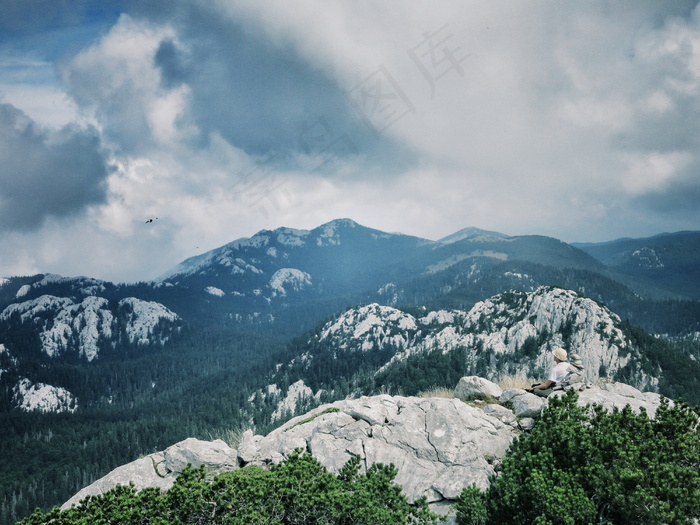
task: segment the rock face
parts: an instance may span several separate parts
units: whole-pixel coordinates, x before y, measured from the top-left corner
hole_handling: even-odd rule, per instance
[[[138,491],[148,487],[156,487],[166,490],[171,488],[176,478],[189,463],[195,467],[203,465],[212,472],[220,473],[237,468],[237,452],[220,439],[210,442],[189,438],[168,448],[164,451],[151,454],[119,467],[90,485],[84,488],[62,505],[62,509],[68,508],[79,503],[83,499],[90,495],[96,495],[106,491],[118,485],[127,485],[132,482]]]
[[[455,499],[464,487],[473,483],[482,488],[488,487],[488,477],[494,473],[493,463],[504,455],[517,431],[516,427],[456,399],[395,397],[383,395],[342,401],[320,407],[303,416],[292,419],[287,424],[264,437],[245,434],[239,449],[239,457],[243,462],[262,465],[270,461],[279,462],[297,448],[307,450],[331,471],[337,471],[353,456],[360,456],[364,469],[374,463],[394,464],[399,471],[396,480],[411,501],[425,495],[429,502]]]
[[[621,318],[606,307],[573,291],[549,286],[542,286],[531,292],[508,291],[476,304],[468,311],[444,310],[426,312],[421,316],[415,316],[401,310],[375,303],[347,310],[315,332],[306,342],[304,353],[280,365],[270,379],[270,385],[282,385],[287,380],[318,384],[323,388],[330,389],[337,378],[330,376],[310,380],[309,372],[318,375],[319,364],[330,360],[353,372],[358,370],[358,365],[375,367],[378,374],[386,373],[419,356],[453,355],[464,364],[467,374],[497,381],[509,376],[521,379],[546,378],[552,365],[551,351],[559,345],[580,356],[585,382],[595,382],[607,377],[626,377],[633,386],[645,390],[656,390],[664,371],[649,363],[642,348],[627,334]],[[500,393],[496,391],[485,395],[497,398]],[[464,383],[460,388],[480,389]],[[261,390],[258,399],[266,398]],[[280,396],[290,396],[291,390]]]
[[[35,299],[9,305],[0,314],[0,323],[16,318],[26,330],[37,332],[41,343],[41,351],[51,358],[72,352],[92,362],[99,354],[101,348],[123,342],[138,345],[146,345],[158,340],[161,344],[169,339],[169,332],[177,330],[178,316],[161,304],[132,297],[122,299],[114,306],[110,306],[110,301],[104,297],[89,296],[78,302],[70,298],[43,295]],[[164,324],[168,326],[163,335],[156,336],[158,324]],[[126,336],[125,341],[120,341],[121,330]]]
[[[459,381],[455,390],[455,397],[467,401],[477,399],[500,398],[502,391],[500,387],[494,383],[478,376],[468,376],[463,378]]]
[[[137,489],[153,486],[167,490],[189,462],[194,466],[204,465],[215,473],[236,469],[251,464],[264,466],[281,462],[297,448],[313,454],[329,471],[336,472],[353,456],[360,456],[363,470],[375,463],[393,464],[398,472],[395,482],[400,485],[410,502],[425,495],[434,510],[450,515],[450,506],[464,488],[473,485],[485,489],[514,438],[532,426],[548,401],[519,389],[509,389],[501,392],[497,403],[479,402],[477,407],[458,399],[404,397],[384,395],[339,401],[321,406],[286,423],[266,436],[255,435],[248,430],[236,451],[221,441],[205,442],[192,438],[118,468],[109,474],[81,491],[64,504],[63,509],[75,504],[88,495],[101,493],[119,484],[134,483]],[[645,410],[652,418],[661,401],[659,394],[641,392],[628,385],[609,382],[579,391],[579,405],[601,404],[608,408],[630,405],[634,411]],[[471,385],[468,396],[478,399],[493,399],[496,385],[480,378],[468,377],[459,382]],[[474,385],[481,385],[482,393],[475,392]]]
[[[33,383],[25,378],[21,378],[13,389],[13,401],[17,407],[24,411],[34,411],[59,413],[64,412],[74,412],[78,407],[76,398],[66,389],[42,383]]]

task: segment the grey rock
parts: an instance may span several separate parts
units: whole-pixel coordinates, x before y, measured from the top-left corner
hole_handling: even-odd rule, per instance
[[[542,398],[521,389],[508,389],[502,393],[498,400],[510,407],[517,418],[539,418],[543,408],[547,403],[546,398]]]
[[[524,431],[529,431],[533,429],[537,421],[533,418],[525,417],[527,418],[523,418],[517,423],[519,424],[519,428],[523,430]]]
[[[141,490],[148,487],[156,487],[165,490],[171,488],[176,478],[189,463],[194,467],[204,465],[208,470],[217,473],[233,469],[236,464],[237,452],[219,439],[212,442],[189,438],[170,447],[163,452],[154,453],[117,468],[106,475],[80,491],[60,507],[65,509],[77,504],[88,495],[98,495],[111,489],[118,485],[128,485],[132,482],[136,490]]]
[[[456,398],[467,401],[478,399],[486,399],[491,398],[498,399],[502,393],[502,389],[494,383],[486,379],[476,376],[468,376],[460,379],[455,389],[454,394]]]
[[[424,495],[431,502],[455,499],[463,488],[473,483],[482,488],[488,487],[488,478],[494,471],[489,461],[503,457],[516,433],[516,429],[478,408],[472,407],[457,399],[397,397],[382,395],[338,402],[320,407],[301,417],[292,419],[285,425],[259,440],[249,436],[239,448],[256,446],[257,450],[249,456],[254,464],[281,461],[297,447],[310,451],[329,471],[336,472],[353,456],[360,456],[363,470],[374,463],[393,464],[398,470],[395,482],[401,486],[410,502]],[[329,413],[329,408],[338,410]]]
[[[281,462],[297,449],[311,453],[331,472],[336,472],[352,457],[360,457],[362,472],[374,463],[393,464],[397,470],[396,482],[411,502],[424,495],[433,509],[455,522],[450,506],[465,487],[473,485],[485,490],[495,469],[501,462],[513,439],[523,431],[531,430],[548,400],[565,394],[556,391],[546,400],[520,389],[507,389],[500,394],[499,404],[483,404],[479,408],[456,399],[378,396],[338,401],[315,409],[291,420],[265,437],[246,430],[236,451],[222,441],[206,442],[190,438],[170,447],[163,452],[155,453],[118,468],[74,496],[61,508],[67,508],[89,495],[101,493],[119,484],[133,483],[137,491],[150,486],[168,490],[177,476],[188,463],[194,466],[204,465],[209,470],[216,473],[251,464],[264,466]],[[634,411],[646,410],[653,418],[662,398],[656,393],[643,393],[627,385],[608,382],[587,388],[579,393],[579,405],[599,404],[609,409],[630,405]]]
[[[653,418],[661,402],[662,396],[656,393],[650,392],[642,392],[631,386],[623,383],[609,382],[601,382],[597,384],[578,392],[579,398],[577,403],[579,406],[594,405],[600,405],[608,410],[612,410],[613,408],[622,409],[628,404],[634,412],[639,413],[643,408],[649,417]],[[564,392],[556,391],[549,395],[555,397],[564,395]]]
[[[501,392],[503,393],[499,397],[499,403],[507,403],[511,401],[511,399],[517,396],[522,395],[522,393],[525,393],[525,390],[516,388],[510,388],[512,389],[507,389]]]
[[[239,463],[247,464],[253,462],[256,458],[259,452],[259,443],[263,437],[259,435],[254,435],[252,430],[248,429],[242,434],[241,441],[237,449],[238,455]]]
[[[442,517],[442,521],[440,521],[440,525],[457,525],[457,521],[455,512],[452,506],[454,502],[445,500],[438,502],[429,504],[430,510],[435,513]]]
[[[513,426],[517,426],[517,419],[515,415],[512,411],[501,405],[495,404],[486,404],[482,409],[484,413],[490,416],[494,417],[499,420],[503,423],[507,425]]]
[[[211,442],[203,441],[193,438],[189,438],[166,449],[164,453],[165,466],[167,471],[173,473],[181,473],[189,463],[195,468],[204,465],[207,470],[221,472],[237,468],[237,452],[220,439]]]
[[[141,490],[147,487],[156,487],[167,491],[173,484],[176,477],[164,475],[159,472],[164,461],[163,453],[155,453],[119,467],[81,490],[61,506],[62,510],[78,504],[82,500],[88,496],[101,494],[119,485],[128,485],[132,482],[137,490]]]

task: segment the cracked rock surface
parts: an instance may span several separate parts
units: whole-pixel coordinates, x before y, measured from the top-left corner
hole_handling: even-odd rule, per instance
[[[65,509],[75,505],[89,495],[96,495],[105,492],[118,485],[128,485],[132,482],[138,491],[148,487],[156,487],[166,491],[171,488],[176,478],[189,463],[194,467],[202,465],[215,472],[222,472],[235,469],[237,455],[235,450],[231,448],[222,440],[216,440],[211,442],[190,438],[169,447],[163,452],[156,452],[119,467],[80,491],[60,507]]]
[[[406,397],[383,395],[338,401],[324,405],[292,419],[266,436],[254,435],[252,431],[246,431],[236,451],[220,440],[209,442],[191,438],[118,468],[79,492],[61,507],[67,508],[89,495],[99,494],[118,485],[133,482],[136,488],[155,487],[167,490],[189,462],[196,467],[203,464],[214,474],[251,464],[264,466],[281,462],[297,448],[311,453],[329,470],[335,473],[353,456],[360,457],[363,471],[374,463],[393,464],[398,471],[395,480],[410,501],[425,495],[433,510],[448,515],[448,522],[454,522],[450,506],[465,487],[473,485],[485,490],[514,438],[534,425],[547,401],[517,388],[502,391],[497,403],[492,403],[493,389],[484,379],[470,384],[482,386],[483,393],[470,391],[469,398],[482,399],[473,406],[458,399]],[[622,383],[602,383],[579,391],[579,405],[600,404],[609,409],[630,405],[635,412],[644,409],[652,418],[661,401],[659,394],[642,392]]]
[[[411,501],[425,495],[430,502],[456,498],[464,487],[474,484],[483,489],[488,488],[488,477],[494,473],[493,461],[503,457],[517,431],[514,427],[478,408],[472,407],[457,399],[403,397],[382,395],[341,401],[320,407],[304,415],[291,420],[265,437],[253,436],[251,432],[246,433],[239,448],[245,455],[246,463],[263,464],[280,461],[298,448],[310,452],[329,470],[336,472],[353,456],[360,456],[363,470],[375,463],[392,464],[399,470],[395,482],[402,486],[407,497]],[[338,412],[327,412],[335,408]]]

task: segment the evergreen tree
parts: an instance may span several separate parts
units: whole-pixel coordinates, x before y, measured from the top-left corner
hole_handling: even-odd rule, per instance
[[[463,525],[474,525],[491,523],[514,524],[530,523],[539,525],[568,524],[687,524],[700,516],[700,443],[697,412],[682,404],[672,405],[664,400],[652,421],[644,411],[637,415],[629,408],[609,412],[600,407],[589,409],[576,406],[577,394],[569,391],[565,397],[551,399],[548,409],[530,434],[515,441],[504,460],[501,475],[492,479],[492,484],[485,493],[473,488],[464,490],[457,505],[458,522]]]
[[[375,464],[361,475],[359,458],[351,459],[336,476],[328,472],[313,456],[296,451],[285,461],[269,469],[252,466],[220,475],[209,481],[203,468],[186,468],[168,492],[150,488],[137,492],[133,486],[119,486],[98,496],[89,496],[78,505],[64,511],[56,508],[45,514],[38,510],[17,525],[91,525],[113,523],[124,525],[183,525],[187,524],[232,525],[272,524],[279,525],[372,525],[380,523],[384,525],[436,525],[439,517],[429,511],[425,497],[411,505],[393,482],[396,472],[393,466]]]

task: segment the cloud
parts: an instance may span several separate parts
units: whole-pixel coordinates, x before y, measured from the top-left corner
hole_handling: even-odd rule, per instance
[[[162,82],[166,88],[170,88],[175,87],[185,82],[190,75],[193,65],[187,51],[182,49],[171,39],[165,39],[160,42],[154,56],[154,64],[160,68],[162,75]]]
[[[0,222],[3,230],[30,230],[38,228],[48,217],[64,217],[77,214],[89,206],[105,201],[105,180],[108,170],[100,149],[100,139],[95,129],[68,126],[56,131],[43,130],[23,113],[10,104],[0,104],[0,187]]]
[[[684,229],[697,229],[700,219],[700,175],[700,163],[696,160],[693,164],[680,171],[676,176],[670,177],[654,191],[642,192],[634,201],[643,208],[664,216],[673,217],[682,220],[685,224]]]
[[[688,189],[687,168],[700,161],[698,89],[700,58],[700,32],[696,2],[663,5],[653,2],[617,5],[601,2],[564,5],[552,2],[525,2],[515,5],[503,2],[444,2],[438,7],[426,4],[405,9],[399,2],[385,2],[380,9],[368,3],[296,2],[217,2],[223,19],[251,19],[280,49],[289,46],[336,81],[357,113],[374,130],[413,151],[423,166],[442,171],[442,177],[423,198],[459,221],[459,212],[445,207],[442,202],[457,193],[468,203],[471,195],[480,195],[497,217],[475,217],[503,224],[502,216],[529,229],[562,237],[588,235],[607,236],[617,222],[614,211],[642,205],[652,216],[665,211],[638,196]],[[689,192],[676,202],[688,202],[696,192]],[[396,199],[408,196],[400,187]],[[474,216],[463,210],[462,221]]]
[[[180,86],[170,89],[162,88],[160,70],[155,66],[154,59],[162,40],[172,41],[173,31],[166,26],[156,27],[136,21],[126,15],[122,15],[112,29],[95,43],[78,54],[62,68],[62,76],[70,95],[83,110],[91,113],[101,126],[103,135],[113,148],[127,154],[141,154],[152,148],[168,144],[178,140],[191,131],[186,115],[189,92],[187,86]]]
[[[124,15],[103,39],[80,54],[64,68],[64,77],[71,93],[79,104],[96,112],[105,124],[105,133],[113,133],[116,142],[127,145],[127,152],[134,151],[133,144],[151,145],[147,119],[149,105],[174,89],[187,90],[179,116],[181,123],[197,129],[188,139],[205,143],[213,132],[237,147],[257,157],[275,157],[278,162],[293,162],[298,151],[323,151],[327,146],[326,142],[315,143],[310,136],[321,128],[333,141],[345,136],[352,145],[347,151],[335,150],[335,156],[353,156],[360,150],[364,157],[381,158],[386,148],[398,148],[391,136],[376,137],[363,123],[348,104],[344,91],[330,74],[289,45],[279,46],[245,19],[226,17],[214,5],[175,1],[151,10],[148,3],[141,4],[129,15]],[[105,97],[107,88],[111,97]]]
[[[106,186],[89,211],[89,228],[80,222],[49,224],[13,247],[32,246],[31,256],[52,263],[52,272],[71,267],[70,254],[58,255],[61,237],[82,235],[96,248],[82,271],[121,279],[154,276],[183,258],[266,228],[285,226],[308,228],[344,215],[369,226],[436,239],[470,225],[512,234],[542,233],[567,240],[592,241],[698,227],[700,204],[697,170],[700,165],[700,26],[696,1],[661,3],[651,0],[575,3],[486,1],[425,3],[385,2],[213,0],[206,2],[144,0],[119,4],[124,11],[94,22],[104,30],[36,59],[46,75],[46,63],[58,69],[63,88],[75,111],[95,127],[71,128],[76,136],[96,135],[109,151],[114,170],[101,177]],[[48,148],[60,134],[33,126],[33,135]],[[65,36],[76,21],[58,18],[56,31]],[[29,185],[2,179],[0,192],[15,184],[31,193]],[[30,265],[27,253],[16,263]],[[160,218],[148,228],[146,218]],[[66,206],[79,197],[65,196]]]

